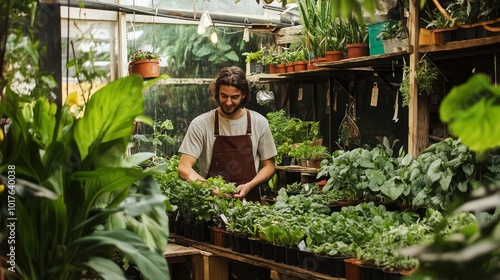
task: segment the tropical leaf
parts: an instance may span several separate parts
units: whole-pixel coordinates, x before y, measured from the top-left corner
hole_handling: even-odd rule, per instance
[[[132,132],[131,127],[136,116],[141,115],[144,109],[142,93],[143,86],[141,77],[132,75],[124,79],[119,79],[109,83],[94,94],[87,104],[87,110],[83,118],[78,121],[75,127],[75,135],[82,162],[92,150],[96,143],[104,143],[119,139],[124,140],[119,147],[125,149]],[[124,88],[128,90],[128,94],[122,96]]]

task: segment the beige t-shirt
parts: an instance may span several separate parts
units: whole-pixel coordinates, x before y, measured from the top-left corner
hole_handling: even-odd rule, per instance
[[[213,148],[213,144],[215,140],[214,131],[215,113],[215,109],[197,116],[189,125],[187,132],[179,149],[179,153],[190,155],[198,159],[199,174],[206,178],[212,157]],[[254,157],[256,172],[259,168],[260,160],[264,160],[269,159],[277,155],[276,147],[274,143],[267,119],[256,111],[248,110],[250,112],[252,129],[251,132],[252,148]],[[235,120],[226,119],[219,115],[219,131],[220,135],[229,136],[242,135],[246,134],[247,122],[246,111],[241,117]]]

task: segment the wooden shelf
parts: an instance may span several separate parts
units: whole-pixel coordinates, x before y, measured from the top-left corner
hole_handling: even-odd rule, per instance
[[[276,166],[276,170],[281,171],[299,173],[308,173],[313,174],[318,173],[318,169],[316,168],[305,167],[296,165],[292,165],[288,166]]]
[[[346,280],[343,278],[337,278],[307,270],[298,267],[276,262],[273,260],[264,259],[264,258],[248,254],[243,254],[224,247],[216,246],[210,243],[201,242],[172,234],[169,239],[169,243],[174,243],[195,248],[214,255],[221,257],[246,263],[252,265],[266,268],[272,271],[275,271],[284,276],[293,276],[302,279],[318,279],[333,280],[331,279]]]
[[[448,42],[443,44],[437,45],[433,45],[423,46],[419,47],[419,52],[422,53],[444,52],[449,51],[466,51],[464,50],[472,51],[472,54],[478,52],[478,48],[484,48],[486,47],[491,48],[492,45],[499,44],[500,48],[500,35],[496,35],[498,36],[493,36],[489,37],[473,39],[456,41]],[[491,49],[489,50],[491,53]]]
[[[347,70],[346,69],[352,70],[361,69],[369,69],[373,70],[381,68],[403,67],[403,59],[408,57],[411,52],[405,52],[398,52],[386,54],[367,56],[360,57],[331,62],[317,63],[318,67],[325,68],[334,69],[334,68]]]

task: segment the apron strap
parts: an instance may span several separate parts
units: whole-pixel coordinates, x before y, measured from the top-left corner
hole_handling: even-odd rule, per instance
[[[251,121],[250,112],[247,110],[247,135],[251,135]]]
[[[218,110],[215,110],[215,117],[214,130],[214,134],[216,137],[219,136],[219,125]],[[247,128],[246,133],[247,135],[251,135],[251,118],[250,113],[247,109]]]
[[[215,110],[215,117],[214,130],[214,134],[216,137],[219,136],[219,127],[218,110]]]

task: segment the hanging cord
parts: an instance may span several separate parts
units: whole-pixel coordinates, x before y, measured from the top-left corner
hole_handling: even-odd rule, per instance
[[[66,66],[69,62],[69,56],[70,50],[69,52],[70,40],[70,35],[69,37],[70,31],[70,21],[71,17],[70,14],[70,0],[68,0],[67,3],[68,16],[67,25],[67,41],[66,46],[67,44],[66,57]],[[67,66],[66,71],[66,96],[70,95],[69,94],[69,69]]]
[[[136,50],[136,32],[135,28],[136,16],[135,18],[136,14],[135,9],[134,9],[133,13],[133,17],[131,25],[132,25],[133,36],[133,40],[132,44],[133,48],[131,49]],[[135,7],[135,0],[133,2],[133,6]]]

